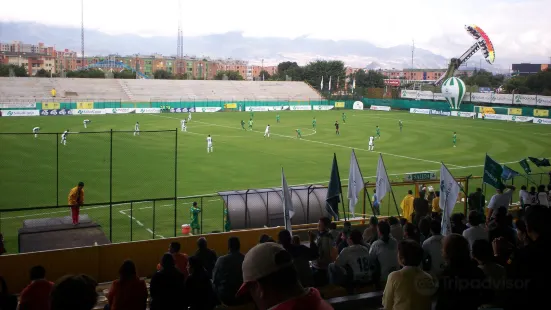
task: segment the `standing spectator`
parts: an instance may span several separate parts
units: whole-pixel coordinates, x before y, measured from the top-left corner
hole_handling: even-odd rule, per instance
[[[464,222],[464,215],[461,213],[456,213],[451,216],[450,220],[452,227],[452,233],[458,234],[461,235],[463,234],[463,231],[467,229],[467,227]]]
[[[233,306],[241,304],[243,302],[235,297],[236,293],[243,282],[242,273],[242,267],[244,256],[240,251],[240,240],[236,237],[230,237],[228,240],[228,244],[229,254],[219,257],[215,265],[213,272],[213,284],[216,295],[222,303],[228,306]]]
[[[50,310],[89,310],[93,309],[97,302],[98,295],[96,291],[97,283],[94,279],[86,275],[66,275],[58,280],[54,286],[50,296]]]
[[[520,190],[519,193],[519,198],[521,206],[522,209],[524,210],[530,206],[532,202],[531,203],[530,194],[527,190],[527,187],[524,185],[522,185]]]
[[[295,234],[292,238],[292,244],[295,245],[301,245],[301,241],[300,236],[296,235]]]
[[[330,233],[328,229],[331,224],[331,220],[327,217],[322,217],[318,222],[318,234],[316,239],[316,243],[318,250],[318,258],[312,262],[312,266],[314,277],[315,282],[317,287],[327,284],[328,281],[327,272],[328,265],[333,261],[332,254],[334,250],[333,246],[334,242],[333,237]]]
[[[495,218],[495,225],[489,232],[489,241],[491,242],[497,238],[504,238],[508,243],[512,244],[516,244],[516,233],[514,229],[508,224],[507,210],[505,207],[501,207],[496,213]]]
[[[141,280],[137,275],[135,264],[130,260],[124,261],[119,270],[119,279],[112,282],[107,298],[108,300],[108,306],[105,310],[145,310],[147,305],[148,291],[144,280]]]
[[[496,194],[492,196],[488,205],[488,215],[486,219],[486,223],[489,224],[490,220],[496,215],[494,214],[498,208],[503,207],[508,208],[510,204],[515,188],[516,187],[508,185],[504,187],[510,189],[506,191],[502,189],[496,189]]]
[[[537,200],[538,204],[547,207],[549,207],[549,194],[546,190],[546,189],[545,185],[540,185],[538,188]]]
[[[430,222],[430,229],[432,236],[427,239],[422,243],[422,247],[424,251],[425,256],[423,262],[424,270],[427,271],[436,279],[440,276],[444,269],[445,263],[442,254],[442,243],[443,237],[441,234],[441,223],[435,219]]]
[[[376,193],[376,189],[373,189],[373,197],[372,195],[373,201],[373,211],[375,216],[381,215],[380,214],[380,202],[377,194]]]
[[[392,216],[388,218],[388,223],[390,224],[391,232],[392,237],[398,241],[401,241],[403,238],[403,229],[399,222],[397,218],[393,216]]]
[[[79,182],[77,186],[71,189],[68,196],[68,204],[71,208],[72,222],[73,226],[79,224],[79,214],[80,208],[84,203],[84,189],[83,191],[84,184],[83,182]]]
[[[207,247],[207,241],[203,236],[197,240],[197,250],[194,256],[200,260],[201,264],[206,271],[209,278],[212,278],[212,273],[217,260],[217,256],[215,252]]]
[[[400,206],[402,210],[402,217],[406,219],[407,219],[408,223],[412,221],[412,215],[414,211],[414,207],[413,204],[414,198],[412,190],[408,190],[408,194],[404,197],[400,205]]]
[[[370,260],[369,248],[362,244],[362,233],[358,230],[353,230],[350,235],[347,241],[350,244],[338,256],[335,263],[329,264],[329,278],[331,283],[343,286],[344,287],[349,287],[355,283],[367,284],[373,281],[374,265]]]
[[[431,221],[429,217],[423,217],[419,222],[418,228],[419,230],[419,239],[421,245],[430,235],[430,221]]]
[[[342,253],[341,252],[344,248],[348,247],[348,239],[352,230],[351,224],[349,221],[345,221],[343,225],[343,229],[341,233],[339,235],[336,242],[336,246],[338,250],[338,253]]]
[[[364,230],[363,235],[363,239],[364,243],[369,244],[371,244],[378,239],[378,218],[375,216],[371,216],[369,222],[369,226]]]
[[[9,294],[8,286],[7,285],[4,278],[0,276],[0,309],[5,310],[16,310],[18,302],[17,296]]]
[[[337,229],[337,227],[336,223],[332,222],[331,222],[329,226],[329,232],[333,238],[333,241],[336,242],[338,239],[340,233]],[[337,244],[333,244],[335,245]]]
[[[428,189],[429,193],[427,199],[429,206],[430,207],[432,207],[432,201],[434,200],[435,196],[435,192],[433,187],[431,186],[429,186]]]
[[[56,89],[54,88],[52,88],[50,92],[51,93],[51,97],[54,98],[56,97],[57,93]]]
[[[478,214],[484,214],[485,198],[485,197],[482,191],[482,188],[476,188],[476,191],[468,196],[468,201],[469,211],[476,211],[480,213]]]
[[[189,310],[212,310],[216,305],[216,298],[210,280],[211,279],[202,265],[200,259],[195,256],[189,257],[188,272],[189,276],[186,280],[185,285],[185,297],[184,299],[189,307]],[[183,309],[187,309],[185,306]]]
[[[30,273],[30,278],[31,282],[21,293],[19,310],[46,310],[50,308],[50,297],[54,284],[46,279],[46,269],[42,266],[38,265],[31,268]]]
[[[425,217],[429,214],[430,210],[428,202],[425,198],[425,193],[424,191],[419,193],[419,197],[415,198],[413,202],[413,209],[414,207],[415,216],[413,220],[413,224],[415,225],[419,225],[420,220]]]
[[[487,292],[482,285],[485,279],[484,273],[471,259],[468,241],[463,236],[456,234],[452,234],[445,237],[443,241],[443,256],[446,262],[446,266],[439,280],[439,289],[437,295],[437,301],[435,310],[475,310],[486,301]]]
[[[521,219],[517,219],[515,223],[516,231],[517,238],[516,247],[520,249],[529,244],[531,240],[529,239],[525,221]]]
[[[504,301],[504,294],[506,275],[505,268],[494,262],[494,258],[492,246],[488,240],[480,239],[474,242],[472,246],[472,257],[478,263],[478,267],[483,271],[486,277],[487,283],[489,283],[494,295],[493,296],[491,304],[502,306],[505,306]]]
[[[150,283],[150,294],[151,298],[150,305],[150,310],[155,310],[174,309],[182,307],[186,304],[186,301],[182,299],[182,296],[185,292],[185,282],[186,278],[182,272],[176,268],[176,267],[173,255],[167,253],[162,256],[161,263],[162,268],[156,273],[153,276]]]
[[[262,310],[328,310],[333,309],[328,303],[321,298],[319,291],[313,288],[304,288],[300,283],[295,269],[293,266],[292,255],[284,249],[281,245],[274,243],[265,243],[257,245],[247,252],[243,264],[243,270],[242,277],[244,282],[238,292],[238,296],[242,296],[248,294],[252,297],[257,309]]]
[[[310,267],[310,261],[315,260],[318,256],[318,249],[315,240],[315,236],[313,233],[309,233],[309,239],[310,243],[308,247],[299,243],[295,244],[291,242],[291,235],[289,231],[285,230],[281,230],[278,235],[278,243],[282,245],[293,257],[293,263],[297,272],[300,281],[303,286],[307,287],[315,285],[312,270]]]
[[[440,191],[436,191],[435,193],[435,197],[432,202],[432,214],[434,218],[436,215],[440,215],[442,212],[439,205],[440,199]]]
[[[168,252],[173,256],[175,265],[177,269],[181,271],[187,278],[188,274],[187,268],[188,260],[188,256],[184,253],[180,253],[181,246],[179,242],[171,242],[169,246]],[[161,263],[157,265],[157,270],[161,270],[162,265],[162,261]]]
[[[390,225],[385,221],[378,222],[379,239],[370,245],[370,261],[374,263],[376,267],[376,274],[380,275],[380,282],[386,282],[388,275],[393,271],[398,270],[399,266],[398,259],[398,247],[397,242],[390,234]]]
[[[419,243],[421,243],[420,240],[420,236],[419,231],[417,227],[411,223],[406,223],[408,224],[404,225],[403,232],[404,230],[404,239],[410,239],[415,241]]]
[[[468,218],[468,222],[470,227],[463,231],[462,235],[466,238],[469,243],[470,250],[472,249],[473,243],[477,240],[484,240],[488,241],[488,233],[483,225],[482,216],[477,210],[473,210],[469,212]]]
[[[4,234],[0,233],[0,255],[5,254],[7,252],[5,248],[5,245],[3,235]]]
[[[529,197],[529,204],[532,205],[537,205],[537,197],[538,193],[537,193],[535,185],[530,188],[530,192],[528,193]]]
[[[423,259],[423,251],[421,247],[418,243],[411,240],[403,240],[398,245],[398,253],[400,264],[404,267],[400,270],[390,273],[384,291],[382,302],[385,310],[430,310],[432,305],[431,294],[423,291],[435,289],[432,277],[419,267]],[[419,289],[422,285],[423,290]]]

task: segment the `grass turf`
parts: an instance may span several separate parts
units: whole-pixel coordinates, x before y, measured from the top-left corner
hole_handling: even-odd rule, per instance
[[[174,200],[115,205],[112,210],[105,206],[88,207],[81,210],[101,225],[114,242],[174,236],[181,224],[189,223],[189,208],[194,200],[203,204],[202,224],[203,232],[223,231],[222,200],[214,194],[218,191],[281,186],[280,169],[284,166],[288,184],[326,184],[329,178],[333,152],[338,156],[341,179],[347,179],[350,153],[354,147],[364,178],[374,181],[379,151],[383,154],[387,169],[393,180],[402,180],[406,172],[438,171],[442,160],[455,176],[481,175],[485,152],[501,163],[514,162],[527,156],[542,157],[551,155],[551,133],[548,126],[531,124],[420,115],[397,112],[358,111],[346,110],[347,121],[343,124],[340,111],[280,111],[281,123],[276,123],[275,112],[255,112],[253,131],[241,130],[240,120],[248,121],[250,112],[220,113],[195,113],[186,133],[179,132],[180,120],[188,114],[141,114],[51,117],[4,117],[0,119],[0,133],[13,132],[29,133],[24,135],[0,134],[0,226],[10,252],[16,251],[17,230],[25,219],[68,215],[68,209],[31,210],[14,212],[1,212],[4,209],[66,204],[68,191],[80,181],[84,181],[86,203],[108,202],[110,197],[110,177],[112,177],[112,198],[114,202],[133,200],[211,194],[207,197],[179,199],[175,208]],[[376,139],[375,152],[367,152],[367,142],[370,135],[375,135],[375,125],[381,127],[381,139]],[[382,208],[383,215],[396,214],[396,209],[387,196]],[[410,186],[394,187],[398,205]],[[60,133],[67,129],[75,133],[69,134],[66,147],[60,144]],[[207,154],[206,138],[209,133],[213,138],[214,153]],[[141,124],[141,136],[134,136],[132,131],[137,120]],[[271,124],[271,138],[264,138],[263,134],[266,124]],[[336,119],[341,123],[341,134],[337,136],[333,125]],[[29,132],[39,125],[41,134],[36,138]],[[458,136],[457,147],[453,147],[452,136],[455,130]],[[294,131],[301,128],[303,139],[296,139]],[[83,129],[83,119],[93,120],[87,129]],[[470,191],[481,184],[479,180],[470,183]],[[317,131],[312,130],[312,118],[317,118]],[[402,133],[398,126],[399,118],[405,123]],[[513,170],[522,171],[518,164],[510,163]],[[112,129],[113,133],[93,133],[86,132],[108,131]],[[526,180],[517,179],[516,183],[526,184]],[[488,191],[487,200],[493,192]]]

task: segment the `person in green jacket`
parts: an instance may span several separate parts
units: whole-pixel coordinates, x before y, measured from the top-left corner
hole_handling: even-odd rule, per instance
[[[280,123],[280,116],[279,112],[276,116],[276,122],[279,123]]]
[[[253,119],[251,118],[248,123],[248,129],[252,131],[253,129],[252,130],[253,126]]]
[[[200,212],[201,214],[201,209],[197,207],[197,202],[193,202],[193,204],[190,210],[191,224],[192,234],[200,234],[201,226],[200,228],[199,217]]]
[[[229,217],[228,209],[226,208],[224,208],[224,228],[225,232],[229,232],[231,229],[231,223]]]
[[[245,123],[242,119],[241,121],[241,125],[243,130],[246,130],[244,126],[245,126]]]
[[[315,116],[312,121],[312,126],[314,131],[316,131],[317,127],[317,122]]]
[[[347,118],[345,113],[343,111],[342,115],[342,119],[343,123],[346,123],[346,118]]]
[[[300,129],[296,129],[296,132],[297,138],[302,138],[301,131]]]

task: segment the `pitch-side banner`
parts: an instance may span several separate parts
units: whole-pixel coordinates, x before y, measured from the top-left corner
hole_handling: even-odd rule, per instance
[[[290,106],[252,106],[246,108],[247,111],[256,112],[275,111],[288,110]]]
[[[433,96],[433,100],[441,101],[445,101],[446,99],[442,93],[434,93]]]
[[[429,109],[424,109],[410,108],[410,113],[417,114],[430,114],[431,112],[431,110]]]
[[[101,115],[105,114],[105,110],[103,109],[72,109],[71,111],[73,115]]]
[[[40,113],[41,116],[61,116],[72,115],[72,110],[68,109],[56,109],[52,110],[41,110]]]
[[[492,94],[491,101],[491,103],[508,104],[512,104],[513,100],[513,95],[509,94]]]
[[[532,122],[534,118],[533,117],[521,116],[513,115],[511,119],[512,121],[519,122]]]
[[[509,115],[495,114],[485,114],[485,119],[490,120],[498,120],[511,121],[513,116]],[[481,114],[479,112],[479,118],[481,118]]]
[[[161,109],[159,108],[139,108],[135,110],[135,113],[142,114],[154,114],[161,113]]]
[[[110,108],[112,109],[107,108],[105,110],[104,108],[105,114],[124,114],[135,113],[137,109],[133,108]]]
[[[192,112],[192,108],[171,108],[170,111],[170,113],[185,113]]]
[[[471,93],[470,99],[471,97],[471,102],[484,102],[491,103],[492,98],[492,94],[490,93]]]
[[[401,97],[404,98],[420,100],[433,100],[434,96],[433,92],[429,91],[406,90],[405,90],[401,90]]]
[[[359,101],[355,101],[353,104],[353,110],[362,110],[364,109],[364,105],[363,102]]]
[[[475,116],[476,116],[477,113],[473,112],[466,112],[456,111],[452,111],[451,114],[451,116],[463,117],[467,118],[471,118]]]
[[[17,108],[36,108],[36,102],[18,102],[2,101],[4,102],[0,102],[0,108],[6,109]]]
[[[515,94],[513,97],[513,104],[518,105],[536,105],[536,95],[531,95]]]
[[[551,96],[537,96],[537,105],[540,106],[551,106]]]
[[[296,105],[294,106],[290,106],[290,110],[303,111],[311,110],[312,109],[310,105]]]
[[[391,108],[388,106],[383,106],[371,105],[370,108],[370,110],[381,111],[391,111]]]
[[[312,108],[314,110],[330,110],[334,108],[334,106],[328,105],[313,105]]]
[[[543,118],[533,118],[533,123],[538,124],[544,124],[551,125],[551,119]]]
[[[221,108],[219,107],[196,107],[195,110],[195,112],[207,113],[212,112],[217,112],[221,110]]]
[[[28,116],[39,116],[40,114],[39,110],[2,110],[0,114],[4,117]]]
[[[434,110],[430,110],[430,114],[432,115],[449,116],[452,114],[448,111]]]

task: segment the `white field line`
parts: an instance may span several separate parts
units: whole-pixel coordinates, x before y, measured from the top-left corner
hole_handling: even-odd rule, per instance
[[[145,226],[143,224],[134,217],[131,216],[125,213],[124,210],[120,210],[119,213],[126,216],[134,221],[140,226],[145,228],[146,231],[150,233],[154,236],[156,236],[162,239],[166,238],[165,237],[159,234],[153,233],[153,232],[150,228],[144,227]]]

